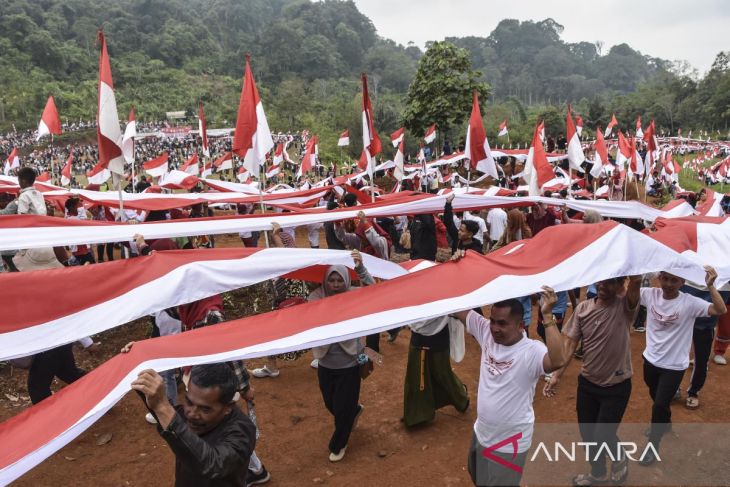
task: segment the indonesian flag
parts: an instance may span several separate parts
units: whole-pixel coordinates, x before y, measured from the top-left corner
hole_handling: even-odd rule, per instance
[[[265,161],[267,153],[273,148],[274,144],[255,82],[250,67],[250,55],[246,55],[245,73],[237,118],[237,123],[232,147],[233,152],[243,159],[243,164],[253,175],[258,175],[260,166]]]
[[[574,124],[571,113],[571,108],[569,105],[566,120],[567,139],[568,139],[567,151],[569,166],[580,173],[584,172],[581,165],[585,159],[579,136]]]
[[[618,123],[614,113],[609,123],[608,124],[604,133],[604,137],[608,137],[612,134],[613,129]]]
[[[177,189],[182,189],[189,190],[196,186],[200,181],[197,176],[189,173],[178,170],[174,170],[165,174],[158,182],[158,186],[161,188],[176,190]],[[125,206],[128,205],[125,201]]]
[[[598,177],[600,174],[604,166],[610,166],[607,149],[604,137],[599,128],[596,128],[595,159],[590,174],[594,177]]]
[[[72,166],[73,160],[73,156],[74,155],[70,154],[61,172],[61,185],[66,186],[70,185],[71,181]]]
[[[303,157],[297,173],[297,177],[302,177],[306,173],[312,170],[313,167],[316,166],[316,158],[318,153],[317,142],[317,137],[315,134],[307,143],[304,156]]]
[[[279,174],[281,169],[280,165],[272,165],[269,169],[265,174],[266,178],[271,178]]]
[[[47,182],[51,180],[50,175],[48,171],[44,171],[37,177],[36,177],[35,181],[40,182]]]
[[[484,128],[479,105],[477,91],[473,90],[473,105],[466,136],[465,153],[466,158],[470,159],[471,168],[491,176],[495,179],[499,178],[496,168],[496,164],[492,156]]]
[[[644,134],[642,128],[641,116],[638,116],[636,122],[636,138],[639,139],[643,138]]]
[[[505,120],[499,125],[499,131],[498,136],[504,136],[508,135],[507,119],[503,119]]]
[[[555,176],[552,167],[548,161],[540,134],[544,129],[544,123],[542,120],[536,127],[533,135],[532,144],[529,150],[524,169],[525,177],[529,190],[529,196],[539,196],[541,188]]]
[[[222,171],[228,169],[233,169],[233,156],[231,152],[227,152],[220,157],[212,163],[216,167],[216,171]]]
[[[184,164],[179,170],[188,174],[198,176],[200,172],[199,163],[199,158],[197,153],[191,156]]]
[[[14,147],[7,159],[4,166],[4,174],[9,175],[13,169],[16,169],[20,167],[20,164],[17,147]]]
[[[616,155],[616,166],[619,171],[623,173],[625,165],[631,158],[632,154],[631,148],[629,144],[626,140],[621,131],[618,131],[618,147]]]
[[[213,171],[212,168],[213,168],[213,164],[210,160],[204,164],[203,169],[201,176],[203,178],[205,178],[211,176]]]
[[[576,126],[576,130],[579,137],[582,135],[583,125],[583,121],[582,117],[578,116],[576,116],[575,122]]]
[[[280,173],[280,166],[284,159],[284,143],[278,143],[275,148],[272,165],[266,172],[266,177],[270,178]]]
[[[99,156],[99,165],[119,175],[124,175],[124,159],[121,146],[122,138],[113,87],[112,76],[106,42],[103,32],[99,31],[98,40],[101,44],[99,67],[99,75],[97,125],[97,136]]]
[[[40,121],[36,138],[38,140],[45,135],[53,134],[59,136],[62,132],[61,121],[54,102],[53,96],[49,96]]]
[[[199,104],[199,133],[201,138],[202,152],[205,157],[210,157],[210,153],[209,148],[207,134],[207,127],[204,112],[204,107],[202,101]]]
[[[111,172],[103,165],[99,162],[89,171],[87,172],[87,176],[88,184],[92,185],[101,185],[108,181],[111,176]]]
[[[160,156],[144,163],[143,166],[144,170],[150,175],[154,177],[161,177],[165,175],[168,171],[168,152],[163,152]]]
[[[424,136],[424,141],[428,144],[432,143],[436,138],[436,131],[437,125],[433,124],[426,132]]]
[[[644,164],[645,175],[649,175],[653,170],[658,146],[658,142],[655,135],[655,123],[653,119],[643,136],[643,138],[647,145],[647,147]]]
[[[241,167],[238,172],[237,176],[236,176],[239,182],[244,184],[248,184],[252,182],[251,174],[245,167]]]
[[[630,136],[629,141],[630,155],[630,164],[629,179],[633,173],[639,175],[644,173],[644,165],[643,161],[639,155],[636,146],[636,142],[634,138]]]
[[[374,156],[381,152],[381,142],[375,130],[372,112],[372,104],[369,96],[366,73],[362,73],[361,77],[362,81],[362,104],[363,144],[363,153],[366,165],[363,167],[363,160],[358,164],[361,170],[367,170],[371,181],[373,180]]]
[[[404,140],[401,140],[397,151],[394,160],[395,165],[393,174],[395,178],[399,183],[402,181],[404,174]]]
[[[136,135],[136,130],[135,111],[133,106],[130,112],[128,122],[126,126],[122,142],[122,151],[125,161],[129,164],[134,163],[134,138]]]
[[[349,144],[349,129],[346,129],[345,131],[340,134],[337,145],[339,147],[348,146]]]
[[[390,136],[393,147],[398,147],[403,140],[404,138],[405,129],[406,128],[402,127],[391,134]]]

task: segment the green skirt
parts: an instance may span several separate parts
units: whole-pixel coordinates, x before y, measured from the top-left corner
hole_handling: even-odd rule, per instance
[[[469,404],[469,399],[465,386],[454,373],[451,367],[449,351],[433,351],[416,347],[411,345],[409,350],[404,391],[404,407],[403,422],[409,427],[430,421],[434,419],[436,410],[448,405],[453,405],[458,411],[462,412],[466,410]]]

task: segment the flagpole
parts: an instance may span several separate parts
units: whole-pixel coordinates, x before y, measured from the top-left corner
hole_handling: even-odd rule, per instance
[[[263,189],[266,184],[266,175],[265,166],[260,166],[261,172],[259,179],[260,186],[259,189],[259,200],[261,213],[264,214],[265,210],[263,196]],[[264,231],[265,246],[269,249],[270,245],[267,231]]]

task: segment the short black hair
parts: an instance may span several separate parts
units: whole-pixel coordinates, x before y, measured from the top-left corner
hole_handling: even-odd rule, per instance
[[[333,210],[338,208],[339,206],[337,202],[332,200],[329,200],[327,204],[327,210]]]
[[[190,381],[200,388],[204,388],[219,387],[219,402],[225,405],[231,403],[238,387],[238,381],[235,374],[230,366],[226,363],[218,363],[214,364],[203,364],[192,367]]]
[[[471,220],[462,220],[462,222],[461,222],[472,235],[476,235],[477,234],[479,230],[479,226],[475,221]]]
[[[357,204],[357,196],[353,193],[346,193],[343,199],[344,202],[346,206],[350,207],[358,205]]]
[[[514,298],[505,300],[492,304],[492,308],[509,308],[510,312],[509,313],[510,317],[514,318],[518,320],[518,322],[522,322],[524,317],[524,308],[521,302]]]
[[[29,186],[34,184],[36,177],[36,172],[31,167],[25,166],[19,169],[17,173],[18,180],[27,183]]]

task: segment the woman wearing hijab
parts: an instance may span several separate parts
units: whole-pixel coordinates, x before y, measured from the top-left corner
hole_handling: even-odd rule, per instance
[[[526,223],[524,215],[519,209],[514,208],[507,213],[507,227],[500,238],[491,250],[495,250],[516,241],[532,237],[532,232]]]
[[[320,388],[326,408],[334,416],[335,428],[329,443],[329,461],[337,462],[343,459],[349,438],[356,421],[364,408],[359,402],[360,384],[361,386],[360,364],[367,360],[363,353],[364,348],[359,338],[352,339],[313,348],[314,357],[318,360],[318,378]],[[308,297],[308,301],[313,301],[336,295],[351,290],[351,282],[348,268],[339,264],[326,269],[322,286],[313,291]],[[374,284],[374,280],[363,264],[362,257],[359,251],[353,250],[352,255],[360,282],[364,285]]]

